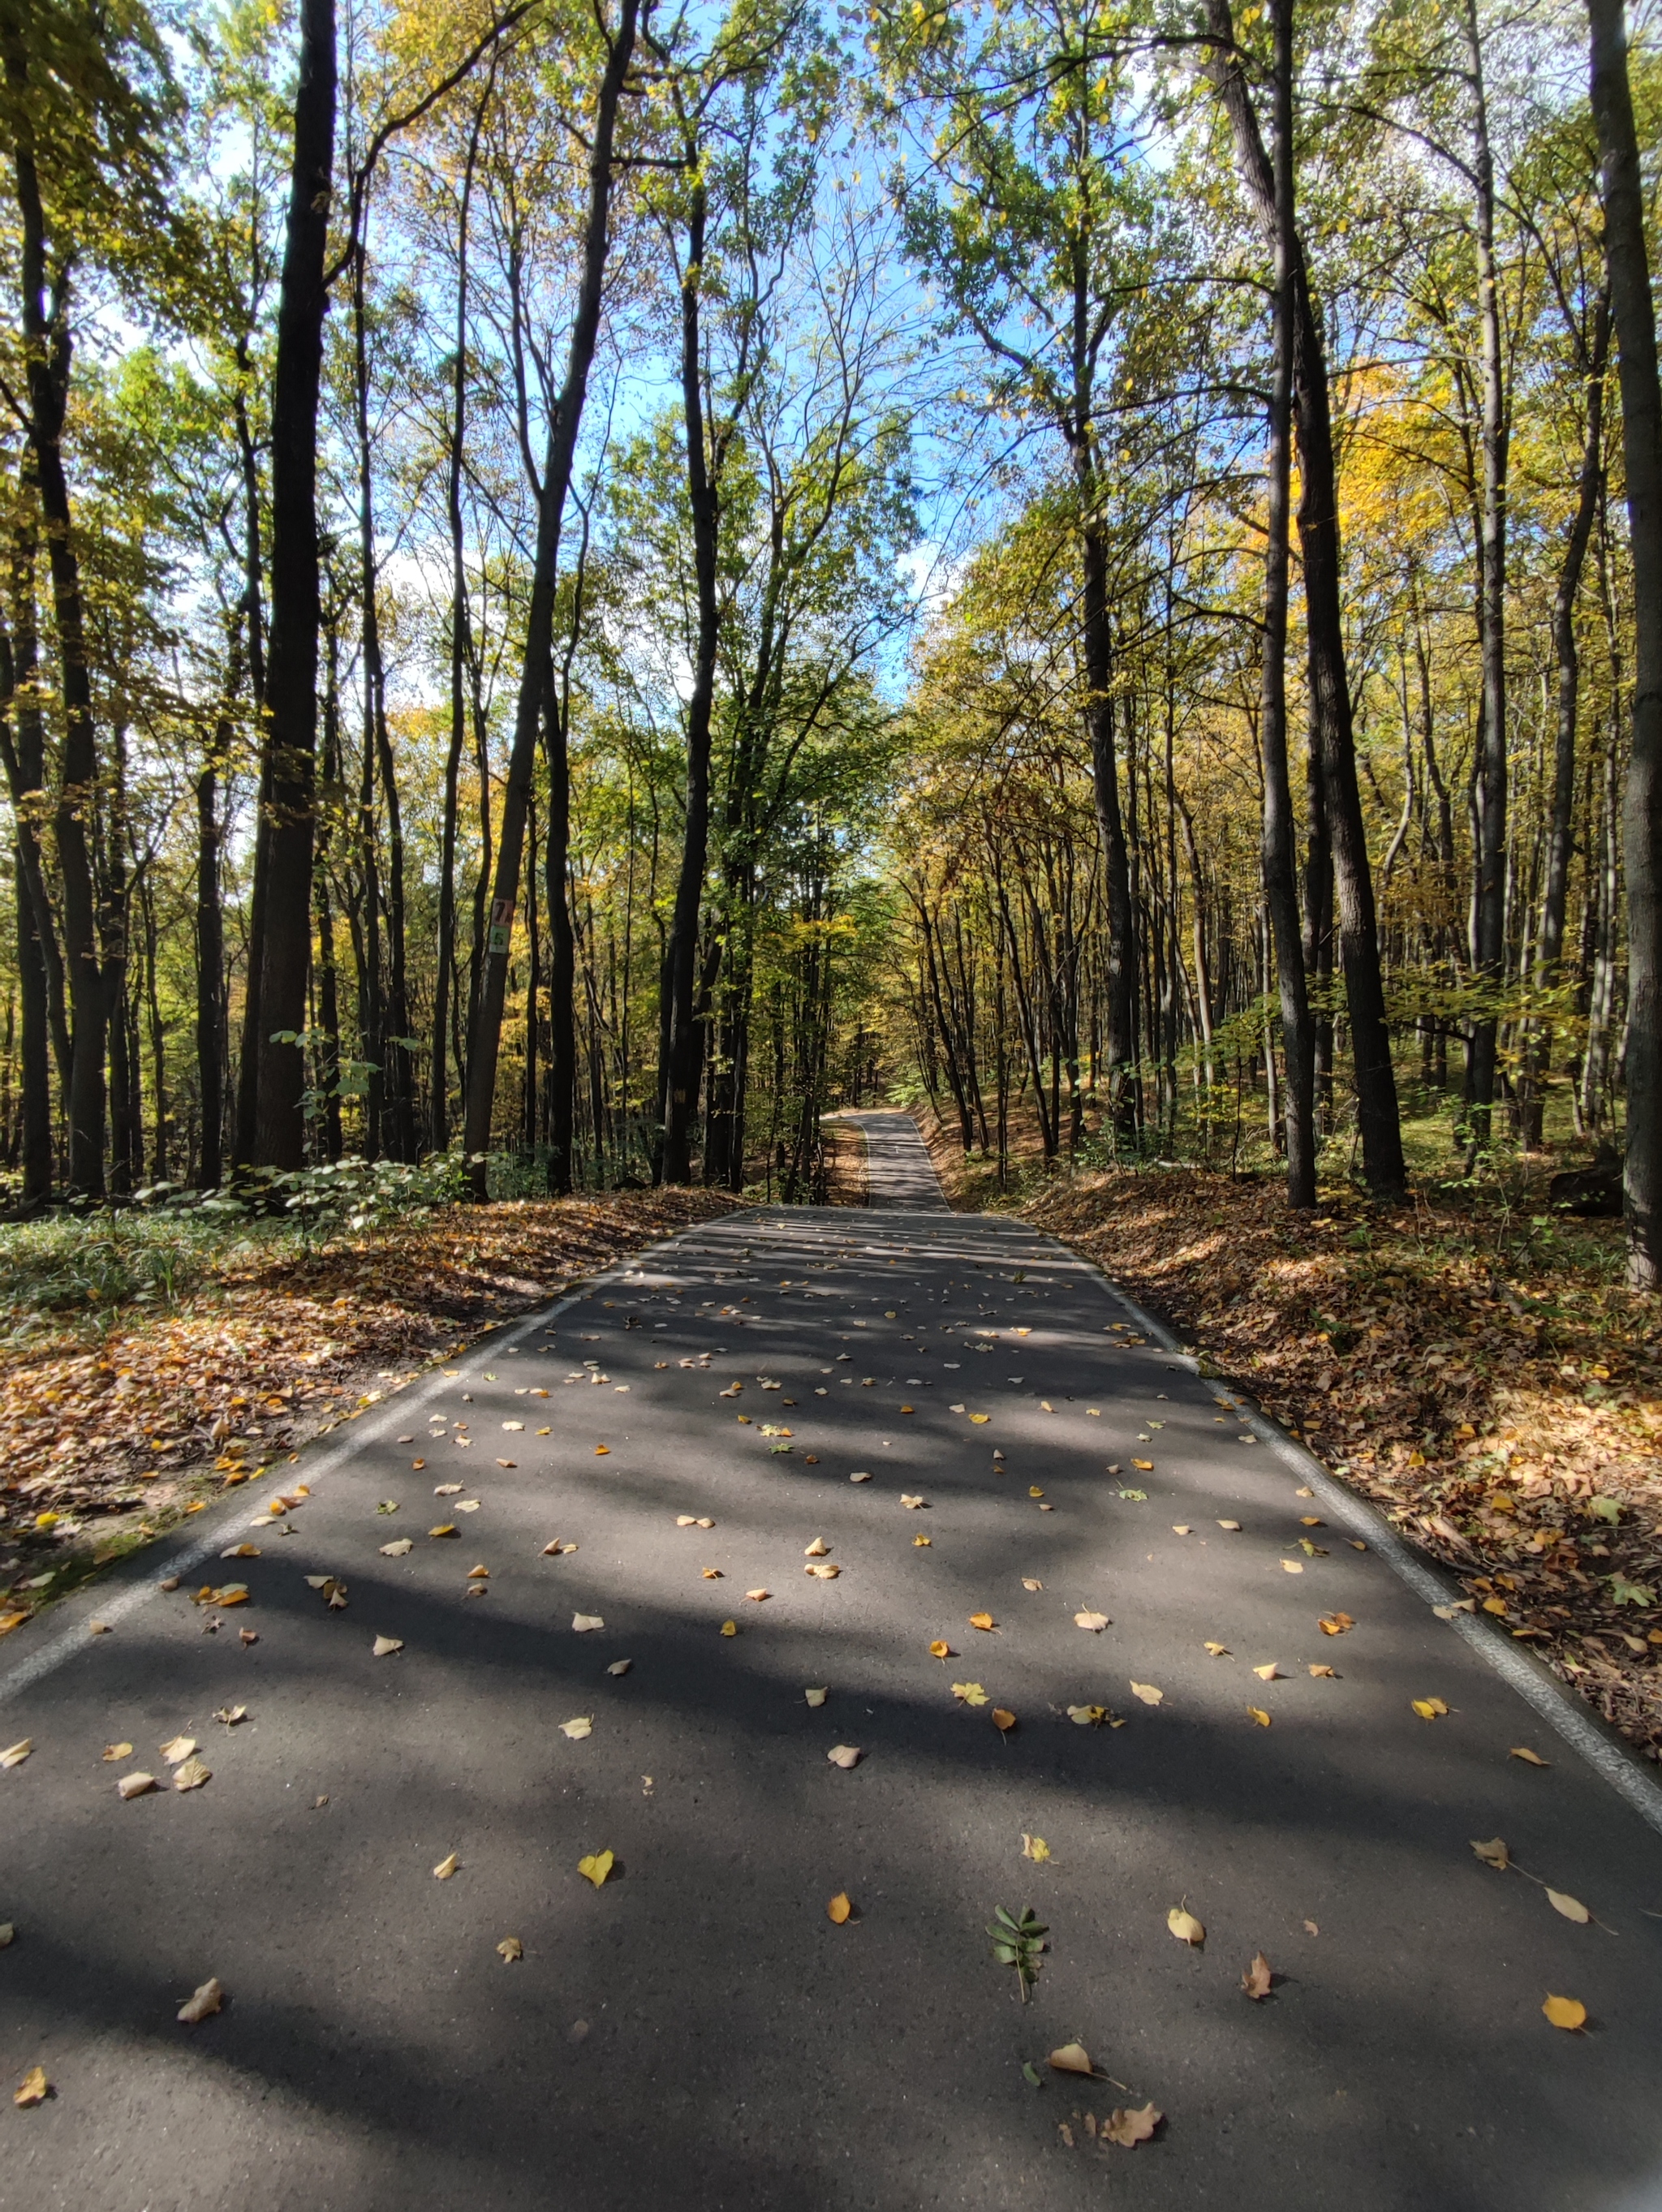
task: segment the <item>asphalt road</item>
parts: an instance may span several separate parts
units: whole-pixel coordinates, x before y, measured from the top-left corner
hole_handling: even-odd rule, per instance
[[[691,1231],[367,1413],[350,1436],[287,1470],[288,1511],[240,1492],[190,1530],[211,1556],[163,1595],[158,1553],[5,1645],[0,1747],[27,1736],[34,1751],[0,1778],[0,2062],[8,2089],[42,2066],[53,2094],[29,2110],[0,2099],[0,2199],[9,2212],[551,2208],[1229,2208],[1626,2212],[1662,2204],[1662,1837],[1492,1667],[1324,1503],[1228,1397],[1159,1345],[1099,1275],[1025,1225],[927,1210],[763,1208]],[[1031,2004],[989,1949],[994,1908],[1032,1906],[1050,1933]],[[122,1800],[121,1775],[170,1775],[161,1745],[193,1737],[211,1780]],[[1097,2141],[1094,2123],[1152,2101],[1164,2122],[1135,2149]],[[218,2015],[182,2026],[179,2004],[211,1975],[230,1992]],[[1046,2053],[1077,2039],[1110,2081],[1054,2073]],[[1586,2005],[1585,2033],[1547,2023],[1549,1992]],[[1526,1875],[1483,1866],[1469,1845],[1500,1836]],[[190,1594],[234,1578],[250,1601],[217,1609]],[[1260,1952],[1277,1977],[1262,2002],[1239,1986]],[[1206,1927],[1199,1948],[1169,1931],[1180,1905]],[[1541,1884],[1584,1902],[1593,1922],[1563,1917]],[[577,1863],[608,1850],[616,1864],[597,1890]]]

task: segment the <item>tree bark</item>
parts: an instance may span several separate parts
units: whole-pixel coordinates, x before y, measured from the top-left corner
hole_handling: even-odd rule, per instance
[[[1607,264],[1618,351],[1627,501],[1633,570],[1635,651],[1629,763],[1623,799],[1623,840],[1628,915],[1627,1141],[1625,1181],[1629,1282],[1637,1291],[1662,1289],[1662,386],[1659,382],[1655,315],[1644,225],[1643,184],[1628,68],[1625,14],[1621,0],[1589,0],[1592,103],[1599,141]]]
[[[538,524],[523,657],[476,1016],[470,1043],[465,1129],[470,1189],[478,1200],[488,1196],[488,1164],[512,920],[517,907],[527,799],[543,720],[552,704],[552,631],[560,537],[588,378],[598,337],[609,244],[608,228],[617,118],[636,40],[640,0],[621,0],[618,28],[610,37],[594,124],[581,283],[570,337],[565,379],[549,422],[542,483],[536,489]],[[563,1022],[555,997],[550,1060],[557,1071],[563,1054],[575,1067],[569,997]],[[567,805],[551,790],[549,830],[551,861],[557,838],[563,854],[569,837]],[[560,957],[561,931],[550,900],[551,998]]]
[[[326,292],[326,264],[332,178],[337,79],[335,0],[301,0],[301,54],[295,105],[291,184],[279,297],[271,422],[271,548],[265,713],[271,770],[263,816],[268,825],[269,881],[282,895],[267,898],[259,955],[253,1158],[255,1164],[283,1170],[300,1167],[304,1157],[305,1029],[310,952],[320,598],[316,505],[317,433]]]

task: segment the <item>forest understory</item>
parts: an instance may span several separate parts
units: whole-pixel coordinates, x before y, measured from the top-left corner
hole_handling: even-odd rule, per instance
[[[1313,1217],[1292,1212],[1274,1176],[1239,1179],[1191,1167],[1111,1169],[1019,1178],[1006,1194],[925,1107],[917,1116],[955,1207],[1007,1207],[1082,1253],[1178,1329],[1218,1380],[1239,1386],[1431,1559],[1458,1577],[1466,1601],[1535,1651],[1647,1758],[1662,1762],[1662,1358],[1653,1303],[1622,1288],[1622,1223],[1549,1217],[1544,1158],[1516,1190],[1453,1199],[1417,1182],[1405,1207],[1378,1207],[1349,1185],[1324,1187]]]
[[[302,1443],[368,1408],[417,1369],[636,1250],[741,1203],[722,1192],[676,1188],[446,1209],[403,1217],[375,1233],[307,1249],[289,1234],[229,1236],[184,1296],[147,1304],[143,1225],[111,1224],[103,1237],[103,1277],[66,1277],[30,1278],[22,1232],[12,1231],[0,1253],[0,1302],[11,1325],[0,1358],[0,1637],[21,1627],[38,1609],[198,1510],[225,1489],[283,1471]]]

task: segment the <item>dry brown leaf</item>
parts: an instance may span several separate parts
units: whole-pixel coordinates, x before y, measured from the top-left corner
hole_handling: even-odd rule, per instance
[[[181,2005],[175,2017],[181,2024],[196,2024],[220,2011],[228,1993],[217,1978],[211,1978],[197,1988],[191,1997]]]
[[[1099,2140],[1129,2148],[1151,2138],[1164,2116],[1151,2101],[1143,2107],[1135,2109],[1116,2108],[1099,2130]]]
[[[133,1799],[156,1790],[159,1786],[155,1778],[147,1773],[136,1772],[121,1778],[118,1783],[118,1793],[123,1800]]]
[[[490,1569],[481,1562],[471,1569],[466,1578],[470,1581],[489,1579]]]
[[[1496,1870],[1505,1870],[1511,1865],[1508,1848],[1504,1840],[1498,1837],[1486,1841],[1471,1841],[1470,1848],[1480,1861]]]
[[[523,1945],[518,1937],[510,1936],[502,1940],[496,1947],[496,1953],[505,1964],[521,1961],[524,1956]]]
[[[845,1893],[838,1893],[828,1901],[826,1908],[827,1917],[834,1924],[842,1925],[849,1922],[853,1911],[852,1902]]]
[[[712,1580],[724,1578],[723,1571],[713,1566],[707,1566],[701,1571],[702,1578]]]
[[[1204,1642],[1203,1647],[1210,1656],[1233,1656],[1228,1648],[1221,1643],[1208,1639]]]
[[[402,1639],[378,1634],[374,1640],[372,1647],[372,1655],[377,1657],[390,1656],[401,1650],[405,1646]]]
[[[1042,1581],[1036,1578],[1023,1577],[1022,1581],[1024,1589],[1031,1592],[1041,1592],[1044,1587]]]
[[[841,1769],[850,1770],[859,1763],[863,1754],[860,1747],[846,1745],[838,1745],[831,1748],[827,1753],[828,1761]]]
[[[1068,1705],[1066,1709],[1068,1717],[1076,1725],[1099,1727],[1111,1718],[1109,1709],[1099,1705]]]
[[[1537,1768],[1546,1768],[1550,1765],[1528,1747],[1513,1747],[1509,1752],[1508,1756]]]
[[[20,2108],[27,2108],[40,2104],[50,2094],[50,2085],[44,2069],[38,2065],[28,2070],[14,2095],[14,2105]]]
[[[804,1692],[805,1700],[810,1708],[816,1709],[823,1707],[826,1701],[828,1694],[828,1687],[823,1686],[807,1687]]]
[[[559,1725],[561,1732],[573,1741],[583,1741],[593,1734],[593,1717],[576,1717]]]
[[[1259,1679],[1267,1682],[1281,1678],[1276,1662],[1268,1662],[1263,1665],[1254,1667],[1251,1671]]]
[[[1203,1944],[1206,1932],[1202,1923],[1182,1905],[1170,1909],[1167,1917],[1168,1929],[1173,1936],[1192,1946],[1198,1947]]]
[[[1324,1635],[1336,1636],[1346,1632],[1355,1625],[1353,1618],[1346,1613],[1337,1612],[1318,1619],[1318,1626]]]
[[[461,1863],[458,1853],[452,1851],[432,1869],[434,1878],[442,1881],[449,1881],[458,1870]]]
[[[910,1510],[924,1510],[928,1501],[921,1495],[915,1495],[902,1493],[900,1501],[904,1508]]]
[[[1273,1978],[1272,1970],[1265,1954],[1259,1953],[1254,1956],[1242,1978],[1241,1987],[1245,1994],[1255,2001],[1260,2001],[1270,1993]]]
[[[211,1771],[199,1758],[192,1755],[174,1768],[173,1776],[174,1788],[180,1792],[188,1792],[200,1788],[211,1779]]]
[[[988,1633],[996,1631],[997,1624],[990,1613],[982,1612],[971,1614],[968,1618],[969,1626]]]
[[[1549,1994],[1541,2008],[1549,2023],[1559,2028],[1571,2031],[1580,2030],[1585,2025],[1587,2016],[1586,2006],[1574,1998]]]
[[[1132,1680],[1129,1685],[1132,1692],[1141,1701],[1151,1706],[1159,1706],[1163,1701],[1163,1692],[1154,1686]]]
[[[767,1601],[770,1597],[772,1593],[765,1588],[758,1587],[746,1591],[745,1595],[747,1600],[758,1602]]]
[[[1077,2042],[1071,2042],[1049,2052],[1048,2064],[1056,2070],[1090,2076],[1095,2073],[1093,2063],[1084,2046]]]
[[[222,1551],[219,1554],[221,1559],[240,1558],[259,1558],[262,1556],[260,1547],[245,1541]]]
[[[159,1747],[161,1755],[171,1765],[176,1765],[190,1757],[198,1748],[195,1740],[183,1735],[178,1735]]]
[[[131,1755],[133,1748],[131,1742],[121,1742],[107,1746],[100,1756],[104,1762],[113,1763],[123,1760]]]
[[[804,1570],[806,1576],[827,1582],[840,1577],[841,1569],[836,1563],[810,1563]]]
[[[1097,1612],[1086,1610],[1076,1613],[1074,1618],[1076,1626],[1093,1633],[1099,1633],[1110,1624],[1110,1617]]]
[[[1578,1900],[1567,1893],[1548,1887],[1545,1892],[1547,1899],[1554,1910],[1568,1919],[1578,1924],[1586,1924],[1592,1918],[1588,1909]]]
[[[216,1710],[213,1717],[216,1721],[229,1728],[236,1725],[247,1717],[247,1709],[243,1705],[228,1706]]]
[[[994,1707],[991,1716],[994,1724],[1001,1734],[1008,1734],[1017,1726],[1017,1718],[1014,1712],[1007,1709]]]
[[[1337,1679],[1336,1671],[1330,1665],[1312,1662],[1307,1665],[1307,1672],[1312,1678]]]
[[[816,1537],[809,1546],[805,1548],[804,1556],[807,1558],[824,1558],[828,1556],[831,1547],[825,1544],[823,1538]]]

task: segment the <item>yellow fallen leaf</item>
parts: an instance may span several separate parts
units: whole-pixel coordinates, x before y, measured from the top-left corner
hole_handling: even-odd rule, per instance
[[[403,1538],[378,1547],[381,1555],[394,1558],[406,1556],[413,1547],[413,1540]]]
[[[490,1571],[489,1567],[481,1563],[477,1565],[469,1571],[467,1579],[471,1581],[489,1578]]]
[[[596,1455],[608,1455],[611,1447],[601,1444],[595,1448]]]
[[[928,1548],[932,1547],[932,1540],[928,1535],[918,1534],[912,1539],[913,1548]]]
[[[745,1595],[747,1600],[758,1602],[765,1601],[770,1598],[771,1593],[767,1589],[760,1587],[746,1591]]]
[[[1066,1709],[1069,1718],[1077,1725],[1099,1727],[1110,1718],[1109,1708],[1098,1705],[1070,1705]]]
[[[1110,1618],[1097,1612],[1087,1610],[1076,1613],[1075,1618],[1075,1625],[1093,1633],[1099,1633],[1110,1624]]]
[[[1580,2001],[1565,1996],[1549,1994],[1541,2009],[1549,2023],[1559,2028],[1572,2031],[1582,2029],[1587,2018],[1586,2007]]]
[[[228,1993],[217,1978],[211,1978],[197,1988],[191,1997],[181,2005],[176,2015],[178,2021],[186,2024],[199,2024],[202,2021],[221,2010]]]
[[[216,1721],[228,1727],[234,1727],[247,1717],[247,1710],[245,1705],[222,1707],[216,1711],[213,1716]]]
[[[604,1885],[615,1865],[615,1855],[612,1850],[607,1849],[597,1853],[586,1856],[578,1862],[577,1871],[597,1889]]]
[[[1265,1664],[1255,1667],[1251,1670],[1259,1679],[1267,1682],[1281,1678],[1276,1662],[1268,1662]]]
[[[827,1916],[834,1924],[842,1925],[847,1923],[851,1916],[853,1910],[851,1900],[845,1893],[839,1893],[828,1901],[826,1908]]]
[[[583,1633],[603,1630],[605,1626],[603,1618],[600,1616],[587,1615],[579,1613],[574,1614],[571,1626],[574,1632]]]
[[[1227,1646],[1219,1642],[1212,1640],[1205,1640],[1203,1646],[1209,1655],[1215,1656],[1233,1656]]]
[[[736,1621],[730,1620],[721,1623],[719,1632],[722,1636],[728,1638],[734,1637],[739,1633]]]
[[[1504,1840],[1497,1837],[1485,1841],[1473,1840],[1470,1847],[1481,1862],[1496,1870],[1505,1870],[1511,1865],[1508,1848]]]
[[[828,1761],[841,1769],[850,1770],[860,1762],[863,1753],[859,1747],[847,1745],[840,1745],[832,1747],[827,1753]]]
[[[133,1747],[130,1741],[107,1746],[100,1756],[104,1762],[117,1762],[131,1756]]]
[[[1145,1704],[1153,1706],[1160,1705],[1163,1700],[1163,1692],[1153,1685],[1141,1683],[1132,1680],[1129,1686],[1134,1695]]]
[[[154,1778],[147,1773],[136,1772],[120,1779],[117,1785],[119,1796],[125,1800],[133,1799],[156,1790],[158,1785]]]
[[[1042,1488],[1030,1486],[1028,1492],[1030,1498],[1037,1499],[1044,1498],[1045,1493]]]
[[[811,1544],[805,1548],[804,1556],[807,1558],[823,1558],[828,1556],[830,1549],[822,1538],[817,1536]]]
[[[968,1616],[969,1625],[983,1632],[990,1632],[996,1629],[995,1620],[989,1613],[981,1612]]]
[[[825,1705],[828,1694],[828,1688],[823,1686],[804,1689],[805,1700],[810,1708],[818,1709]]]
[[[1304,1571],[1303,1563],[1283,1559],[1281,1563],[1284,1571],[1292,1574],[1301,1574]]]
[[[437,1539],[456,1538],[459,1533],[457,1527],[454,1524],[440,1524],[429,1528],[428,1532],[429,1538]]]
[[[192,1755],[174,1769],[173,1778],[175,1791],[188,1792],[200,1788],[211,1779],[211,1771],[199,1758]]]
[[[1525,1747],[1514,1747],[1509,1752],[1508,1756],[1536,1767],[1545,1768],[1550,1765],[1531,1748]]]
[[[29,2070],[14,2095],[14,2104],[20,2108],[27,2108],[41,2103],[50,2093],[50,2085],[44,2069],[37,2065]]]
[[[1323,1633],[1329,1636],[1336,1636],[1346,1632],[1355,1626],[1354,1619],[1345,1612],[1336,1612],[1329,1615],[1318,1617],[1318,1626]]]
[[[682,1528],[689,1528],[697,1525],[696,1517],[691,1515],[683,1514],[676,1516],[676,1526]]]
[[[1022,1832],[1022,1857],[1040,1863],[1050,1861],[1052,1855],[1050,1847],[1044,1838]]]
[[[1428,1721],[1448,1715],[1449,1708],[1440,1698],[1411,1700],[1412,1708],[1419,1717]]]
[[[0,1613],[0,1638],[9,1633],[24,1624],[31,1617],[27,1612],[20,1611]]]
[[[1172,1524],[1172,1532],[1182,1536],[1186,1536],[1193,1531],[1190,1524]]]
[[[560,1724],[561,1732],[574,1741],[585,1740],[593,1734],[593,1717],[578,1717]]]
[[[701,1570],[703,1579],[723,1579],[723,1571],[712,1565]]]
[[[1308,1674],[1314,1678],[1337,1679],[1335,1669],[1330,1665],[1312,1662],[1307,1665]]]
[[[995,1725],[1001,1734],[1008,1734],[1017,1726],[1017,1718],[1014,1712],[1005,1709],[995,1707],[991,1716]]]
[[[377,1657],[390,1656],[404,1649],[403,1640],[382,1635],[377,1635],[373,1641],[372,1654]]]
[[[931,1642],[928,1648],[929,1655],[943,1661],[952,1656],[951,1646],[945,1641],[939,1638]]]
[[[1242,1978],[1240,1985],[1244,1993],[1255,2001],[1261,2001],[1271,1992],[1273,1972],[1266,1956],[1260,1953],[1254,1956]]]
[[[1216,1522],[1221,1530],[1238,1533],[1241,1531],[1242,1525],[1239,1521],[1231,1519],[1221,1519]]]
[[[1154,1462],[1134,1456],[1132,1462],[1133,1467],[1140,1471],[1153,1471]]]
[[[176,1765],[190,1757],[198,1748],[195,1740],[183,1735],[180,1735],[158,1747],[161,1757],[171,1765]]]
[[[1174,1937],[1197,1948],[1204,1943],[1206,1931],[1202,1923],[1183,1906],[1170,1908],[1167,1917],[1168,1928]]]
[[[953,1694],[959,1700],[972,1706],[979,1706],[989,1702],[988,1694],[978,1682],[955,1683],[951,1686]]]
[[[443,1881],[452,1878],[461,1864],[459,1855],[454,1850],[435,1866],[432,1870],[434,1877]]]
[[[219,1556],[222,1559],[240,1558],[258,1558],[263,1556],[259,1547],[246,1541],[221,1551]]]
[[[1567,1893],[1548,1887],[1545,1894],[1553,1909],[1568,1919],[1579,1924],[1586,1924],[1592,1917],[1587,1908],[1578,1900]]]
[[[922,1510],[926,1508],[928,1501],[921,1495],[902,1493],[900,1502],[906,1510]]]
[[[1077,2042],[1071,2042],[1049,2052],[1048,2064],[1056,2070],[1092,2076],[1094,2071],[1092,2062],[1083,2045]]]
[[[984,1413],[971,1413],[969,1417],[971,1423],[977,1425],[984,1425],[989,1421],[990,1417]]]
[[[522,1942],[515,1936],[507,1936],[496,1946],[496,1953],[504,1963],[514,1963],[522,1960],[524,1955]]]
[[[1043,1582],[1036,1578],[1024,1577],[1022,1580],[1024,1589],[1031,1592],[1038,1592],[1043,1590],[1044,1587]]]
[[[1267,1729],[1272,1725],[1270,1715],[1262,1708],[1248,1705],[1246,1708],[1248,1713],[1257,1724]]]
[[[841,1568],[836,1563],[810,1563],[804,1570],[806,1576],[825,1581],[836,1579],[840,1577]]]
[[[34,1748],[32,1739],[24,1738],[0,1753],[0,1769],[10,1769],[21,1765],[31,1755]]]
[[[1152,2136],[1164,2116],[1151,2100],[1145,2107],[1133,2109],[1116,2108],[1099,2129],[1099,2140],[1131,2148]]]
[[[464,1486],[459,1482],[447,1482],[435,1486],[433,1495],[439,1497],[459,1496]]]

